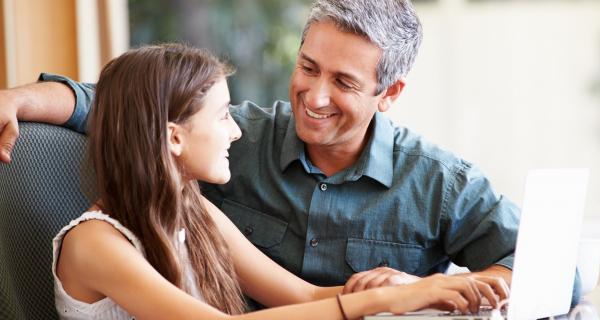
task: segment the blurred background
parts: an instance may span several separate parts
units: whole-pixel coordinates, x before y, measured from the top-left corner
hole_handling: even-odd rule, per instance
[[[480,166],[491,179],[496,190],[520,204],[526,172],[531,168],[589,167],[591,171],[584,236],[600,238],[600,0],[415,0],[414,4],[423,24],[424,40],[403,94],[388,115],[397,125],[409,127],[441,146]],[[233,104],[249,99],[267,107],[276,99],[287,100],[288,81],[299,45],[300,33],[308,13],[310,1],[306,0],[20,0],[2,0],[0,29],[0,87],[9,87],[34,81],[40,71],[61,73],[83,81],[95,82],[102,65],[128,48],[155,42],[180,41],[210,49],[236,66],[238,71],[230,80]]]

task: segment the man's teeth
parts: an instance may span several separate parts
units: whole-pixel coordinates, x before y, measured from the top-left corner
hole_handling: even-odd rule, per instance
[[[325,114],[327,115],[320,114],[313,112],[307,108],[306,109],[307,115],[308,115],[312,118],[319,119],[323,119],[328,118],[332,116],[332,114]]]

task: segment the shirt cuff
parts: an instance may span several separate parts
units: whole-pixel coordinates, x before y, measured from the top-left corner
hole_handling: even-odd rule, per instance
[[[68,86],[72,90],[75,95],[75,105],[73,113],[66,123],[63,124],[63,127],[85,134],[87,130],[87,117],[89,113],[91,104],[94,97],[94,84],[78,83],[67,77],[48,73],[41,73],[38,78],[39,83],[49,81],[62,83]]]
[[[514,261],[514,254],[512,254],[510,255],[505,257],[493,264],[498,265],[500,265],[507,268],[512,270],[513,269]]]

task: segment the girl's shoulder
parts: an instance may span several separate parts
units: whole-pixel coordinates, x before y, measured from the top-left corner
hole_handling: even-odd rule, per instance
[[[86,212],[59,231],[53,242],[54,249],[52,270],[54,276],[56,305],[66,313],[81,314],[85,317],[99,314],[108,315],[104,312],[116,312],[126,314],[107,295],[104,290],[107,283],[114,283],[108,288],[115,288],[114,282],[126,278],[126,273],[130,271],[122,265],[145,263],[143,249],[134,234],[113,218],[99,210]]]
[[[118,221],[99,210],[86,212],[59,231],[53,241],[53,272],[56,278],[60,279],[66,269],[68,274],[80,278],[86,276],[93,279],[94,274],[102,274],[107,271],[101,269],[110,266],[106,262],[113,260],[120,255],[138,253],[140,258],[145,260],[145,254],[142,244],[135,235]]]
[[[85,212],[79,217],[73,220],[66,226],[61,229],[53,240],[54,254],[54,268],[56,268],[60,256],[61,264],[67,264],[74,267],[80,266],[84,267],[90,264],[110,257],[103,256],[103,253],[118,252],[120,249],[131,250],[132,245],[144,258],[144,250],[141,243],[134,233],[121,224],[120,222],[99,210],[95,210]]]
[[[96,207],[92,207],[91,210],[84,213],[79,217],[71,221],[68,225],[61,229],[54,239],[54,245],[61,247],[61,251],[67,250],[72,245],[88,251],[106,240],[114,237],[122,239],[127,241],[143,254],[144,252],[142,244],[132,231],[122,225],[119,221],[104,213]]]
[[[73,220],[64,234],[62,238],[62,247],[61,252],[68,251],[72,248],[76,251],[92,251],[96,247],[103,244],[109,238],[118,238],[126,241],[132,244],[134,237],[133,233],[120,225],[117,221],[111,218],[107,215],[99,211],[97,212],[87,212],[77,219]]]

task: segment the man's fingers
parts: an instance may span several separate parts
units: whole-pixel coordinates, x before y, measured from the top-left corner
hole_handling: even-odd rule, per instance
[[[14,121],[10,121],[1,129],[0,138],[0,161],[8,164],[11,160],[11,154],[17,139],[19,135],[18,126],[18,122]]]
[[[428,307],[431,308],[440,310],[447,311],[451,312],[457,310],[457,307],[455,303],[449,300],[444,300],[446,301],[441,301],[433,304]]]
[[[433,275],[411,285],[421,287],[430,292],[428,304],[447,310],[453,307],[457,310],[463,313],[475,313],[479,311],[482,297],[478,287],[478,282],[472,278],[438,275]],[[493,290],[488,285],[487,290],[487,294],[493,296]]]
[[[354,275],[346,282],[342,290],[342,294],[346,294],[351,293],[356,281],[355,282]]]
[[[494,291],[500,300],[507,299],[510,293],[510,288],[506,282],[503,277],[494,275],[488,275],[481,272],[471,273],[457,274],[456,277],[466,277],[474,279],[479,281],[484,282],[491,286]]]
[[[345,294],[383,286],[392,286],[402,284],[414,283],[422,278],[415,276],[387,267],[379,267],[374,269],[360,272],[351,276],[342,289],[343,294]]]
[[[465,314],[469,312],[470,302],[460,293],[456,291],[450,290],[444,290],[442,297],[439,302],[443,302],[447,304],[454,304],[456,309],[460,311],[461,313]]]
[[[346,283],[343,289],[343,294],[361,291],[367,289],[387,285],[396,285],[402,283],[410,283],[419,280],[419,278],[414,276],[409,275],[392,268],[386,267],[379,267],[374,269],[360,272],[353,275],[351,277]],[[396,283],[390,279],[395,276],[402,277],[408,277],[403,281],[399,281]],[[389,281],[388,284],[384,282]]]
[[[7,163],[7,164],[11,162],[10,153],[8,153],[4,151],[0,150],[0,162]]]
[[[469,295],[468,299],[469,301],[469,307],[471,312],[473,313],[477,313],[481,304],[481,295],[477,287],[476,281],[472,279],[466,279],[468,280],[467,291]]]
[[[400,283],[400,281],[397,283],[393,281],[393,277],[397,276],[401,276],[400,273],[394,270],[391,270],[383,272],[376,277],[370,280],[366,285],[366,289],[368,289],[380,287],[384,285],[388,286],[395,285]]]
[[[481,303],[481,297],[478,289],[477,288],[476,281],[472,279],[463,277],[455,277],[450,279],[452,280],[450,288],[448,289],[458,290],[462,295],[468,302],[468,307],[472,313],[477,312]],[[461,312],[465,312],[462,309]]]
[[[359,279],[358,279],[353,291],[354,292],[362,291],[366,289],[369,282],[374,279],[378,277],[380,274],[385,273],[385,271],[380,269],[373,269],[364,275]]]
[[[482,276],[475,276],[474,279],[487,284],[492,288],[495,293],[499,298],[499,300],[503,300],[508,298],[510,291],[508,285],[504,279],[500,277]]]
[[[499,288],[495,290],[501,300],[503,300],[508,299],[508,298],[510,294],[510,288],[507,282],[502,278],[498,278],[498,282],[500,283]]]
[[[346,294],[354,292],[354,288],[356,285],[358,280],[362,278],[363,276],[369,272],[370,271],[364,271],[357,273],[353,274],[350,278],[346,283],[343,289],[343,294]]]
[[[477,287],[479,291],[488,301],[492,307],[496,308],[498,304],[498,298],[494,292],[494,291],[490,285],[486,283],[481,281],[477,281]]]

